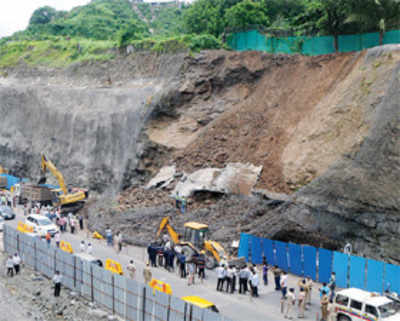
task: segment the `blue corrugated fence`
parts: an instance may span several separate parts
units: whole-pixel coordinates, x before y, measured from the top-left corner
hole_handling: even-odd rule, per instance
[[[263,238],[258,237],[243,233],[242,232],[239,247],[239,257],[245,257],[247,261],[256,264],[262,263],[264,256],[269,265],[276,265],[283,270],[299,276],[309,276],[314,280],[322,283],[328,282],[332,271],[336,273],[336,284],[339,288],[354,287],[380,293],[388,289],[400,294],[400,266],[390,264],[374,260],[356,256],[348,255],[343,253],[315,247],[307,245],[301,245]]]

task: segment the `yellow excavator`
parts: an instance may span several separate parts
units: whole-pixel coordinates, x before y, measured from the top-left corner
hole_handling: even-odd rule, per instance
[[[195,222],[188,222],[184,224],[184,233],[182,238],[169,223],[170,217],[164,217],[161,222],[157,234],[157,239],[160,238],[162,232],[166,229],[171,239],[174,243],[182,248],[182,252],[189,261],[193,256],[204,252],[206,259],[206,266],[208,269],[212,269],[222,261],[228,265],[226,252],[220,243],[209,240],[209,230],[208,225]]]
[[[52,192],[54,192],[56,201],[52,203],[56,206],[61,206],[62,210],[70,212],[75,212],[82,208],[84,204],[84,202],[88,197],[88,190],[79,190],[75,192],[69,192],[64,180],[62,173],[57,169],[53,162],[46,158],[47,157],[42,153],[41,160],[41,166],[42,176],[38,184],[44,184],[46,181],[46,173],[48,169],[57,180],[59,185],[59,189],[53,189]]]

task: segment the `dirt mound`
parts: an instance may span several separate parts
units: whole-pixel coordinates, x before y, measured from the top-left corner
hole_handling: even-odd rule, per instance
[[[312,180],[320,171],[308,166],[310,162],[304,162],[294,171],[285,171],[285,166],[296,161],[299,153],[288,144],[297,139],[305,140],[305,133],[298,133],[298,126],[307,127],[306,122],[315,112],[317,108],[323,110],[334,103],[326,97],[335,91],[338,86],[357,65],[358,54],[345,54],[316,57],[273,55],[251,52],[244,53],[227,53],[224,58],[208,57],[208,66],[212,65],[212,70],[207,73],[199,74],[196,63],[188,66],[185,93],[196,93],[195,98],[179,110],[181,115],[174,121],[160,119],[150,130],[150,140],[155,136],[164,137],[159,143],[168,142],[169,146],[175,141],[180,142],[172,145],[177,149],[174,159],[180,169],[190,172],[197,168],[206,167],[222,167],[228,162],[249,162],[264,168],[258,187],[265,188],[278,192],[290,192]],[[302,146],[303,153],[313,153],[316,159],[326,152],[313,146]],[[199,80],[191,79],[190,74],[198,75],[202,82],[209,84],[205,95],[195,88]],[[337,142],[325,145],[325,150],[334,150],[340,155],[336,147]],[[321,118],[311,121],[309,130],[319,126]],[[364,118],[362,114],[354,118],[354,123],[358,123]],[[336,159],[332,157],[324,165],[324,170]],[[352,129],[353,121],[350,117],[347,128]],[[349,130],[340,133],[341,137],[348,136]],[[366,132],[360,129],[360,137]],[[330,131],[331,127],[324,130]]]

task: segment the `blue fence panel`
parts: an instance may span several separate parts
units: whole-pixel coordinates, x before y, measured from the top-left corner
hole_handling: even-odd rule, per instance
[[[268,263],[268,264],[272,265],[276,265],[276,262],[274,254],[274,241],[267,239],[264,238],[263,241],[263,250],[264,256],[265,256]]]
[[[248,234],[242,233],[241,234],[239,246],[238,253],[238,257],[245,257],[246,259],[246,261],[248,261],[249,243],[249,241],[252,236]]]
[[[279,241],[275,241],[276,255],[277,261],[277,265],[283,270],[287,272],[288,270],[287,251],[287,243]]]
[[[391,264],[385,264],[385,271],[384,286],[384,290],[390,289],[389,290],[397,293],[400,294],[400,266],[396,266]]]
[[[368,260],[367,289],[368,291],[382,293],[383,291],[383,278],[384,266],[383,262],[381,262],[374,260],[370,259]]]
[[[339,252],[334,252],[333,265],[333,270],[336,274],[336,285],[341,288],[347,288],[348,286],[348,266],[349,256],[346,254]]]
[[[318,277],[319,282],[323,283],[324,282],[328,282],[332,271],[332,267],[333,253],[332,251],[320,248],[318,252],[319,252],[319,256]]]
[[[316,261],[317,263],[316,256],[316,248],[312,246],[305,245],[304,247],[303,245],[304,270],[304,274],[306,277],[310,277],[311,279],[316,280]]]
[[[290,242],[289,247],[290,268],[291,273],[296,274],[294,275],[302,276],[304,275],[303,270],[302,249],[302,247],[296,244],[291,244]]]
[[[354,288],[364,289],[365,287],[365,273],[366,261],[364,258],[356,256],[350,256],[350,287],[356,287]]]
[[[252,249],[251,253],[252,255],[252,263],[255,264],[261,264],[262,262],[263,251],[262,250],[262,239],[258,237],[254,236],[253,235],[251,243]]]

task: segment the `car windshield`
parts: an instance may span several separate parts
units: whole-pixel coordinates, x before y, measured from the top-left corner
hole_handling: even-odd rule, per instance
[[[399,305],[398,305],[394,302],[389,302],[391,303],[387,303],[378,307],[380,314],[382,318],[386,318],[391,316],[395,314],[399,311]]]
[[[52,224],[50,220],[45,218],[40,218],[42,219],[37,219],[39,225],[48,225]]]

